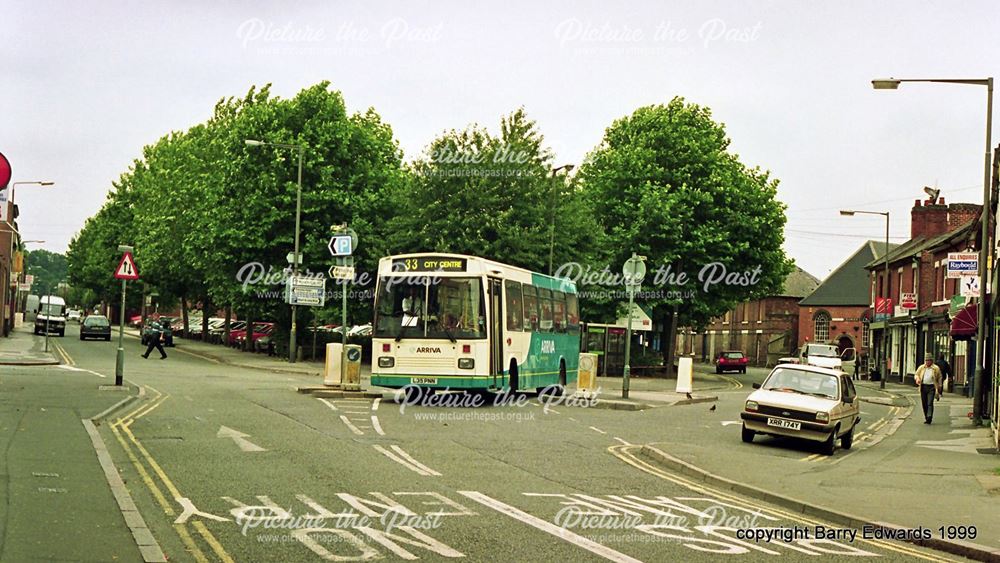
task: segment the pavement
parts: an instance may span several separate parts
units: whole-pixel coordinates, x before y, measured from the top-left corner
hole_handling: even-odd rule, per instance
[[[970,421],[971,400],[947,393],[936,405],[933,423],[926,426],[919,404],[919,394],[915,387],[889,383],[883,392],[876,383],[863,382],[857,385],[862,399],[862,431],[851,452],[838,449],[834,456],[819,455],[812,443],[758,436],[752,444],[739,443],[739,422],[725,420],[715,432],[721,436],[731,429],[732,436],[718,441],[708,434],[701,437],[705,444],[675,441],[648,443],[644,454],[666,469],[696,476],[699,480],[720,485],[739,483],[733,490],[771,502],[778,502],[794,510],[843,524],[886,523],[910,529],[922,527],[930,531],[935,548],[972,559],[1000,561],[1000,520],[997,516],[997,502],[1000,497],[1000,457],[991,446],[989,427],[973,427]],[[720,406],[726,418],[737,419],[745,393],[733,393],[734,397],[725,397]],[[975,537],[970,537],[970,526],[975,527]]]
[[[45,352],[45,338],[33,335],[30,325],[26,325],[12,331],[8,338],[0,338],[0,365],[13,366],[56,365],[60,363],[56,356],[53,344],[58,338],[50,334],[49,352]]]
[[[101,389],[109,381],[95,372],[58,364],[54,357],[38,351],[44,339],[21,329],[7,339],[0,339],[0,351],[4,352],[4,367],[0,372],[0,519],[0,561],[144,561],[109,487],[93,443],[82,421],[96,415],[129,397],[138,390],[133,387],[117,390]],[[50,338],[50,349],[58,349],[66,341],[62,338]]]

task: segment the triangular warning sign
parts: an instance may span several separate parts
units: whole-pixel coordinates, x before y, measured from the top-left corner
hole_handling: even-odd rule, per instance
[[[117,268],[114,275],[115,279],[134,280],[139,279],[138,271],[133,258],[130,252],[125,252],[118,267]]]

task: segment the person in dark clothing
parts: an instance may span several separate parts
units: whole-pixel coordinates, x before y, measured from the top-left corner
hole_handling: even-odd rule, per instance
[[[950,377],[951,377],[952,373],[950,365],[945,358],[944,354],[939,354],[938,358],[935,362],[941,373],[942,377],[942,389],[945,390],[949,388],[947,384]]]
[[[166,358],[167,356],[163,348],[162,341],[164,338],[164,334],[159,324],[153,323],[151,326],[152,331],[149,337],[146,351],[142,356],[147,359],[154,348],[160,352],[161,356],[161,360]]]

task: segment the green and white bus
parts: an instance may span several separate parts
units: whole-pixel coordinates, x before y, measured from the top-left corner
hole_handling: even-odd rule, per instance
[[[382,258],[379,262],[372,347],[372,385],[390,388],[401,388],[413,385],[430,389],[475,389],[499,392],[538,390],[557,385],[563,386],[576,381],[580,346],[579,309],[575,283],[477,257],[451,254],[410,254]]]

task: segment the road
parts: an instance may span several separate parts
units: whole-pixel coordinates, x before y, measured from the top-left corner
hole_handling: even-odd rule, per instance
[[[629,412],[563,404],[543,406],[534,395],[520,396],[516,404],[453,408],[397,405],[387,393],[383,399],[319,399],[296,393],[296,386],[318,383],[312,378],[235,368],[185,353],[181,339],[166,360],[142,359],[138,340],[126,338],[126,380],[143,388],[144,395],[98,427],[139,510],[170,561],[291,561],[397,559],[504,561],[710,561],[728,556],[746,560],[825,558],[839,561],[878,555],[887,560],[949,560],[939,554],[904,544],[876,541],[815,538],[821,522],[677,476],[638,456],[639,445],[650,443],[699,455],[723,456],[740,465],[823,466],[847,457],[810,458],[815,451],[800,445],[741,444],[737,412],[758,372],[731,378],[733,388],[720,391],[716,411],[703,404]],[[80,377],[98,383],[113,382],[116,342],[79,341],[75,325],[55,344]],[[762,542],[738,539],[738,531],[775,529],[810,533],[809,539]],[[864,420],[874,422],[890,414],[890,407],[864,403]],[[854,455],[863,456],[867,445],[861,440]]]

